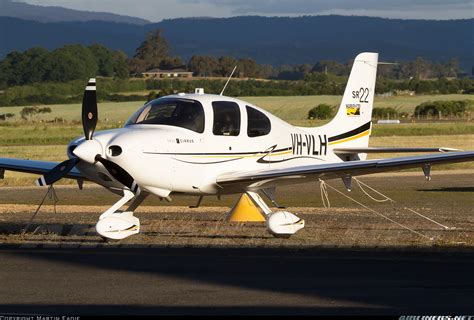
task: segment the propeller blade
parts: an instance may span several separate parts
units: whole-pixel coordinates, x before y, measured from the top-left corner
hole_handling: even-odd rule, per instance
[[[42,186],[51,185],[65,176],[69,173],[80,160],[77,158],[72,158],[70,159],[65,161],[59,164],[51,170],[45,174],[36,181],[37,186]]]
[[[133,178],[127,171],[117,164],[109,160],[105,159],[98,155],[96,158],[97,161],[101,163],[114,178],[125,186],[129,188],[132,192],[137,193],[139,189],[138,185]]]
[[[93,134],[95,130],[97,124],[98,116],[97,99],[96,94],[96,79],[91,78],[88,83],[85,90],[83,98],[82,109],[82,121],[84,133],[86,140],[92,140]]]

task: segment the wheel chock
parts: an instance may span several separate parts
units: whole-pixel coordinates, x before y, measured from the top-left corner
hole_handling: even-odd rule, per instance
[[[231,210],[228,215],[227,220],[231,222],[265,222],[266,220],[260,210],[248,195],[244,193],[239,199],[237,203]]]

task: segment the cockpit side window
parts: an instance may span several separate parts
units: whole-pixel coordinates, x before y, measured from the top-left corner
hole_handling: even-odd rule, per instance
[[[239,105],[237,103],[228,101],[216,101],[212,103],[214,115],[213,134],[220,136],[238,136],[240,132],[241,117]]]
[[[180,127],[194,131],[194,132],[203,133],[205,121],[204,110],[202,106],[198,101],[181,99],[158,99],[149,103],[132,116],[126,125],[141,124],[167,125]]]
[[[248,106],[246,106],[248,121],[247,133],[249,137],[254,137],[263,136],[269,134],[271,130],[271,123],[268,117],[264,114],[258,110]]]

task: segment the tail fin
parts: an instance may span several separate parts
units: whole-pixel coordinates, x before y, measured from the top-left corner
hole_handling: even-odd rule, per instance
[[[340,107],[335,117],[332,121],[325,125],[316,129],[318,131],[327,132],[329,139],[329,144],[331,148],[348,147],[367,147],[369,142],[373,104],[375,92],[376,77],[378,62],[378,53],[360,53],[355,59]]]

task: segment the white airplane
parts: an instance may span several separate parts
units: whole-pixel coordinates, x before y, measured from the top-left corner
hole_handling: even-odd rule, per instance
[[[82,120],[85,137],[72,141],[67,148],[68,160],[61,163],[15,159],[0,158],[0,171],[10,170],[44,175],[36,181],[40,186],[51,185],[62,178],[77,179],[80,187],[84,180],[92,181],[121,196],[120,200],[100,216],[96,229],[103,238],[122,239],[139,232],[140,222],[132,213],[149,194],[168,199],[174,194],[202,196],[237,194],[247,194],[264,214],[269,232],[277,236],[289,236],[304,227],[304,221],[288,211],[272,212],[258,192],[264,193],[274,204],[274,188],[284,185],[338,178],[342,178],[348,190],[353,176],[417,167],[421,167],[428,179],[432,164],[474,161],[474,151],[457,152],[453,149],[433,148],[368,148],[378,60],[378,53],[361,53],[355,59],[340,107],[334,119],[328,124],[316,128],[296,127],[249,103],[225,96],[205,94],[201,88],[193,94],[180,94],[163,97],[147,103],[131,116],[123,128],[94,133],[98,118],[95,79],[89,81],[84,94],[82,109]],[[366,160],[367,154],[373,152],[442,152],[438,154],[392,158],[380,160]],[[131,202],[125,211],[118,211],[126,202]]]

